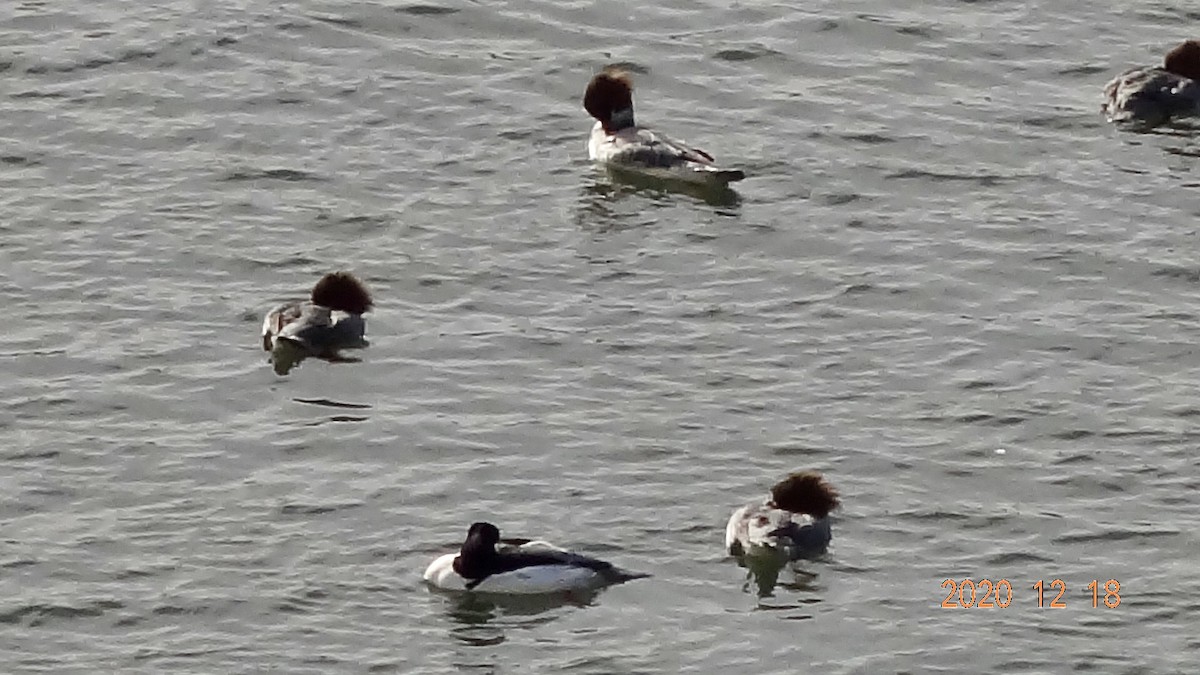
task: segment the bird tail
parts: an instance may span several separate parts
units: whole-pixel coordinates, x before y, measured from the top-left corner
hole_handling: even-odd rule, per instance
[[[711,172],[713,180],[724,185],[743,180],[746,176],[744,171],[737,169],[716,169]]]
[[[605,572],[604,576],[609,583],[617,584],[643,578],[648,578],[652,576],[651,574],[625,570],[614,566]]]

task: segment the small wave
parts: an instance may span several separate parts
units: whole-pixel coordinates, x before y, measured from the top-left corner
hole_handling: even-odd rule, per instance
[[[249,169],[235,170],[223,179],[230,182],[262,180],[281,180],[289,182],[295,182],[308,181],[323,182],[325,179],[313,173],[300,170],[283,168],[274,168],[270,169]]]
[[[1123,529],[1110,529],[1093,532],[1085,532],[1071,533],[1057,537],[1052,541],[1057,544],[1087,543],[1094,542],[1111,542],[1145,538],[1170,537],[1180,535],[1180,530],[1154,529],[1147,528],[1139,530]]]
[[[125,608],[124,604],[116,601],[108,600],[98,600],[79,606],[71,606],[47,604],[33,604],[19,607],[7,612],[0,613],[0,624],[20,624],[32,627],[40,626],[54,619],[71,619],[97,617],[103,615],[106,611]]]
[[[766,57],[779,55],[779,52],[758,46],[747,48],[735,48],[720,50],[713,55],[713,59],[732,62],[742,62],[755,60]]]
[[[297,504],[299,503],[286,504],[280,509],[280,513],[284,515],[318,515],[360,507],[364,504],[360,502],[349,502],[341,504]]]
[[[454,14],[460,12],[461,10],[453,8],[435,5],[421,4],[413,4],[396,8],[395,12],[418,16],[437,16]]]
[[[307,404],[338,408],[357,409],[369,409],[373,407],[368,404],[360,404],[335,401],[323,398],[312,399],[294,398],[293,401]]]

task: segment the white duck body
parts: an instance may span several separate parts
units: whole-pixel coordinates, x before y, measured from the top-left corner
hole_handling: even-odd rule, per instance
[[[365,336],[365,320],[362,315],[338,311],[309,302],[282,304],[269,312],[264,319],[262,333],[264,350],[272,351],[281,339],[301,346],[312,355],[335,355],[339,349],[359,349],[367,347],[369,343]]]
[[[598,120],[593,126],[588,143],[589,158],[617,169],[629,170],[659,178],[700,184],[725,185],[743,179],[745,175],[743,171],[723,169],[715,166],[713,157],[701,150],[690,147],[659,132],[635,126],[628,126],[609,133]]]
[[[516,595],[533,595],[575,591],[595,588],[605,583],[598,573],[590,569],[566,565],[545,565],[522,568],[517,570],[489,576],[471,589],[467,589],[468,580],[458,574],[453,565],[458,553],[447,553],[435,559],[424,572],[424,581],[440,589],[464,592],[470,590],[477,592]]]
[[[650,575],[626,571],[592,557],[570,552],[542,540],[499,540],[498,531],[487,522],[473,525],[460,552],[440,555],[426,568],[423,577],[426,582],[442,590],[518,595],[530,595],[590,590]],[[464,576],[464,570],[469,570],[472,576]]]
[[[806,514],[794,513],[772,506],[769,500],[750,503],[734,511],[727,524],[725,543],[726,551],[735,556],[783,552],[791,559],[813,558],[825,553],[832,538],[831,524],[829,516],[818,519]]]

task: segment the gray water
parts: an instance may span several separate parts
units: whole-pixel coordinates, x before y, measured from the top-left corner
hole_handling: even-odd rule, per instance
[[[692,3],[572,2],[104,2],[10,2],[0,9],[0,294],[8,311],[0,345],[0,668],[3,672],[572,673],[1192,673],[1200,660],[1198,507],[1200,139],[1182,130],[1137,135],[1107,127],[1098,111],[1104,81],[1126,67],[1153,63],[1200,20],[1193,1]],[[450,597],[424,587],[420,571],[482,518],[513,536],[539,536],[655,576],[604,591],[589,603],[507,603]],[[617,183],[587,162],[581,91],[594,70],[615,60],[636,68],[640,119],[691,141],[751,176],[724,202]],[[844,494],[832,549],[761,596],[721,545],[727,514],[794,468],[819,468]],[[307,363],[280,378],[258,345],[261,314],[338,267],[360,274],[378,297],[362,364]],[[942,609],[945,579],[1010,580],[1009,608]],[[1088,582],[1120,581],[1120,606],[1092,608]],[[1034,583],[1066,582],[1065,609],[1038,608]]]

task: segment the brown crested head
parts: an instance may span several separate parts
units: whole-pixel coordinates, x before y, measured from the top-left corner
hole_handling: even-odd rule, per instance
[[[1164,59],[1164,69],[1174,74],[1200,81],[1200,40],[1189,40],[1180,44],[1167,53]]]
[[[610,66],[603,69],[592,78],[588,85],[583,98],[583,106],[588,113],[603,124],[607,130],[616,112],[628,111],[631,125],[633,108],[632,95],[633,87],[631,74],[621,68]]]
[[[802,471],[791,474],[771,488],[771,501],[777,507],[795,513],[807,514],[819,519],[825,517],[840,504],[838,493],[824,478],[818,471]]]
[[[335,272],[324,275],[315,285],[312,290],[311,300],[314,304],[353,314],[362,314],[370,310],[373,303],[369,292],[363,284],[352,274],[348,272]]]

